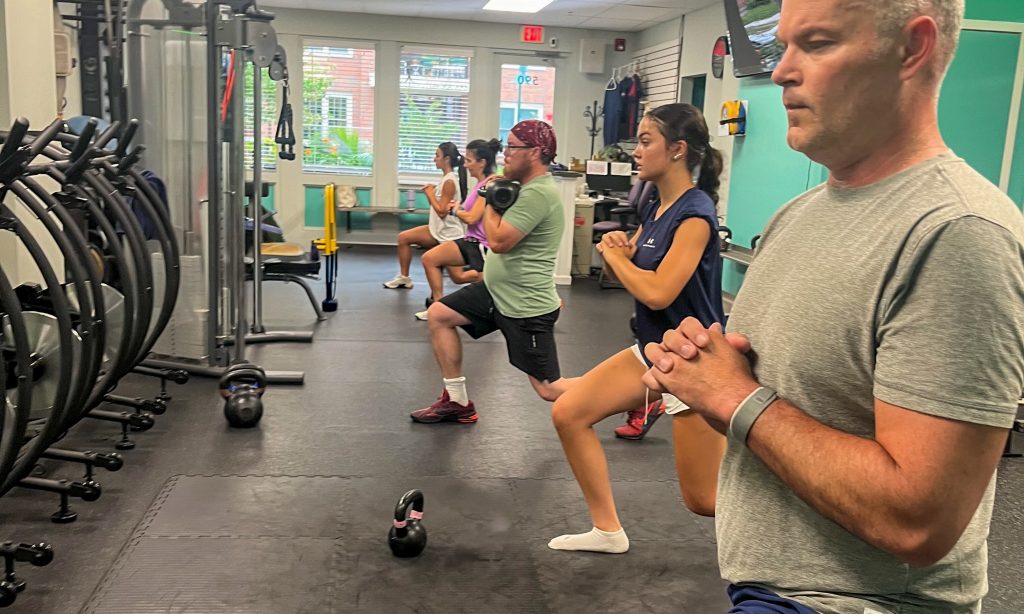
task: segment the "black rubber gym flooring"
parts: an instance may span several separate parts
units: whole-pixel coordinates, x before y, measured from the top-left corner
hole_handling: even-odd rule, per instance
[[[643,443],[620,441],[611,436],[617,418],[598,427],[608,455],[620,513],[632,543],[625,556],[556,552],[545,547],[551,536],[589,529],[588,516],[549,421],[549,405],[535,397],[524,376],[508,366],[501,336],[465,343],[467,385],[482,417],[476,425],[420,425],[409,422],[406,412],[429,403],[441,390],[424,325],[411,317],[421,307],[427,289],[415,262],[413,291],[384,290],[379,284],[395,274],[393,250],[363,248],[342,252],[340,310],[319,326],[314,344],[258,345],[252,355],[269,369],[306,370],[305,387],[272,387],[265,396],[266,414],[257,430],[231,430],[225,425],[215,381],[196,378],[184,387],[172,387],[171,407],[150,432],[132,434],[139,447],[124,454],[127,466],[119,473],[98,473],[104,496],[95,503],[72,502],[81,518],[70,526],[49,523],[58,497],[19,489],[0,499],[0,540],[52,543],[56,557],[47,568],[18,567],[28,586],[10,612],[63,613],[518,612],[724,612],[727,604],[716,566],[713,521],[688,514],[680,502],[675,482],[668,420],[659,421]],[[575,376],[629,343],[630,300],[622,291],[600,291],[591,280],[579,280],[562,292],[566,307],[556,329],[563,372]],[[1003,460],[990,545],[990,592],[985,613],[1017,614],[1024,599],[1019,570],[1024,569],[1024,461]],[[386,534],[397,497],[412,487],[425,492],[428,547],[417,560],[395,560],[386,546]],[[309,329],[315,320],[299,288],[269,283],[265,319],[271,329]],[[119,435],[113,425],[99,422],[80,425],[60,444],[66,448],[111,451]],[[118,392],[151,397],[157,388],[153,380],[133,376]],[[47,462],[44,468],[51,476],[78,478],[78,467]]]

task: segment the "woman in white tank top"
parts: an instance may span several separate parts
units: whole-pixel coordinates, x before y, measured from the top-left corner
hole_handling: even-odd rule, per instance
[[[439,183],[424,185],[422,189],[430,205],[428,224],[400,232],[398,236],[398,253],[400,268],[399,274],[393,279],[383,283],[384,287],[391,289],[404,288],[411,289],[413,285],[409,272],[412,255],[412,245],[419,245],[427,250],[443,242],[455,240],[463,237],[465,233],[465,224],[452,212],[459,207],[466,191],[467,179],[463,160],[456,145],[450,142],[440,144],[435,153],[434,164],[444,175]]]

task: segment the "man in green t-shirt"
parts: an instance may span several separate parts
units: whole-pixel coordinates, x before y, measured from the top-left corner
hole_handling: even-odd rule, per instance
[[[479,419],[473,403],[469,400],[462,368],[462,348],[457,328],[462,327],[474,340],[498,330],[505,336],[510,363],[527,374],[531,384],[541,398],[553,402],[569,384],[560,374],[553,329],[559,314],[560,300],[555,290],[553,275],[557,253],[564,227],[562,203],[547,168],[556,155],[556,138],[551,126],[539,120],[525,120],[515,125],[509,133],[505,157],[505,178],[520,182],[522,187],[517,201],[501,215],[488,202],[484,218],[484,228],[489,244],[489,251],[485,259],[484,280],[470,285],[433,303],[429,308],[428,321],[433,349],[443,377],[444,391],[434,404],[409,414],[414,421],[425,423],[451,422],[472,423]]]

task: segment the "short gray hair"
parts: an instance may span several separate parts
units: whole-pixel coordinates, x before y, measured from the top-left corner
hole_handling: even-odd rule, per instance
[[[957,45],[965,8],[965,0],[871,0],[875,10],[879,33],[884,39],[895,40],[910,19],[923,15],[930,16],[935,20],[938,30],[937,52],[939,75],[943,75],[951,60]]]

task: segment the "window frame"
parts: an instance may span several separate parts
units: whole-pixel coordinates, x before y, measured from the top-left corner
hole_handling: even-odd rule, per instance
[[[517,104],[506,101],[499,101],[498,128],[499,138],[503,143],[507,142],[507,138],[503,138],[502,131],[508,132],[518,121],[522,121],[522,119],[516,120],[515,115],[516,107],[537,112],[537,117],[532,119],[539,119],[544,120],[544,115],[545,105],[541,103],[529,103],[525,102]],[[501,126],[501,112],[505,110],[509,110],[513,111],[513,125],[506,129]]]
[[[356,55],[355,51],[367,51],[373,53],[373,65],[366,75],[366,82],[359,82],[359,88],[364,88],[371,92],[372,100],[373,120],[369,128],[373,135],[368,152],[372,156],[375,150],[376,140],[380,137],[378,121],[378,104],[376,74],[378,70],[379,51],[376,44],[345,39],[299,36],[298,46],[301,50],[301,82],[299,93],[303,112],[300,136],[303,140],[300,161],[300,169],[303,174],[316,175],[332,174],[353,177],[373,178],[376,159],[369,167],[344,165],[332,166],[307,163],[305,157],[305,140],[310,127],[304,122],[306,105],[304,86],[306,79],[306,64],[307,48],[315,50],[311,55],[319,60],[342,59],[354,59]],[[355,100],[358,92],[353,91],[335,92],[327,91],[321,99],[319,106],[320,122],[313,127],[321,139],[331,128],[329,116],[329,97],[337,97],[346,99],[345,129],[353,128],[355,113]],[[338,50],[348,50],[342,53],[334,53]]]
[[[398,83],[399,103],[399,127],[397,135],[401,143],[401,119],[403,111],[403,96],[423,97],[441,101],[447,107],[446,99],[457,98],[464,101],[466,111],[464,119],[463,130],[465,135],[461,140],[468,138],[471,122],[471,107],[474,53],[472,49],[451,47],[414,45],[401,45],[399,49]],[[426,82],[411,83],[412,77],[427,78],[422,75],[407,75],[402,66],[407,55],[454,57],[466,59],[465,89],[448,89],[437,87],[428,87],[432,83]],[[400,182],[406,182],[432,178],[433,174],[429,170],[402,168],[403,157],[400,143],[396,162],[396,171]],[[450,74],[437,79],[454,79]]]
[[[353,101],[354,97],[352,93],[344,92],[329,92],[324,95],[322,102],[322,110],[321,114],[322,120],[322,130],[325,132],[334,127],[339,127],[331,124],[332,120],[330,113],[330,103],[331,99],[344,100],[345,104],[344,108],[345,116],[341,127],[348,128],[352,127],[354,113],[353,112]]]

